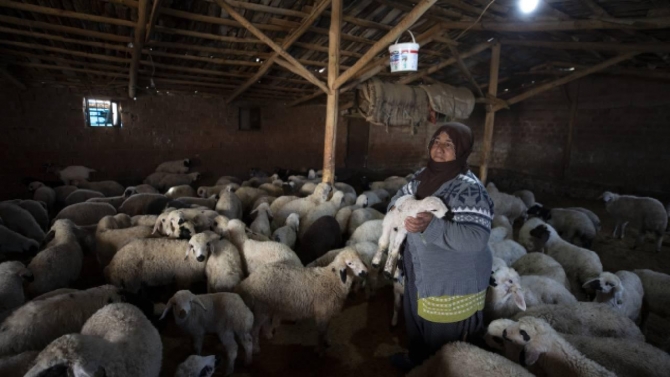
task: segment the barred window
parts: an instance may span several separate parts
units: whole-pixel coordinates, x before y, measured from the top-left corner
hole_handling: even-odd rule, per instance
[[[84,100],[86,123],[87,126],[94,127],[122,127],[118,102],[91,98],[85,98]]]
[[[239,130],[261,130],[261,109],[258,107],[253,107],[249,108],[245,107],[239,107]]]

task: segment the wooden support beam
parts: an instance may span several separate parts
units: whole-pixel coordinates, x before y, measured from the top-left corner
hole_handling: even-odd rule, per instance
[[[157,25],[153,28],[158,32],[186,36],[190,37],[221,41],[221,42],[236,43],[264,44],[264,42],[258,39],[254,38],[243,38],[224,36],[208,33],[204,33],[187,30],[172,28]]]
[[[592,11],[594,14],[596,18],[607,17],[611,16],[605,11],[607,10],[604,9],[593,0],[581,0],[581,2],[588,6]]]
[[[519,40],[503,39],[501,43],[504,45],[524,47],[532,47],[553,49],[566,50],[584,50],[591,51],[595,50],[602,51],[633,52],[631,51],[650,52],[670,52],[670,44],[666,43],[633,43],[603,42],[558,42],[534,40]]]
[[[449,48],[460,69],[463,74],[480,97],[485,97],[482,91],[467,67],[464,62],[457,49],[455,46],[449,45]]]
[[[435,7],[432,12],[426,15],[426,18],[436,22],[442,22],[453,21],[448,18],[443,18],[436,15],[438,14],[446,17],[450,17],[456,19],[462,19],[464,14],[452,10],[448,10],[444,8],[439,7]],[[407,12],[412,11],[412,6],[397,2],[398,1],[382,0],[374,0],[375,2],[391,7]]]
[[[445,22],[441,25],[447,29],[468,29],[472,31],[524,32],[547,31],[562,31],[610,29],[614,30],[619,29],[642,30],[661,29],[670,27],[670,17],[660,17],[656,18],[622,19],[592,20],[574,20],[531,22],[526,23],[522,22],[481,22],[474,24],[468,21],[462,21]]]
[[[334,183],[336,163],[336,150],[337,130],[339,115],[339,90],[335,85],[340,72],[340,42],[343,7],[342,0],[332,0],[332,7],[329,39],[328,84],[330,91],[327,95],[326,117],[324,141],[324,150],[323,173],[322,182]]]
[[[230,4],[236,8],[246,9],[249,10],[263,12],[277,15],[290,16],[303,18],[309,15],[307,13],[288,9],[284,8],[252,3],[240,1],[229,1]]]
[[[0,0],[0,7],[4,7],[24,11],[44,14],[61,17],[73,18],[83,20],[129,27],[134,27],[135,25],[132,21],[115,18],[106,17],[89,14],[70,11],[55,8],[45,7],[23,3],[6,0]]]
[[[282,43],[281,48],[286,50],[300,38],[330,4],[331,0],[324,0],[317,6],[316,6],[310,15],[304,19],[300,26],[289,35]],[[275,52],[266,60],[257,73],[241,86],[237,89],[227,98],[226,103],[230,103],[251,86],[262,78],[270,69],[279,57],[279,53]]]
[[[285,50],[278,45],[257,28],[245,18],[231,7],[225,0],[215,0],[217,4],[226,11],[229,15],[235,19],[250,32],[259,39],[264,42],[289,63],[292,64],[295,69],[294,73],[298,74],[316,85],[327,93],[329,92],[328,88],[317,78]]]
[[[153,29],[157,21],[159,15],[160,7],[162,0],[154,0],[149,18],[147,27],[146,34],[145,42],[148,42],[151,38],[151,34],[152,36]]]
[[[22,90],[26,90],[27,89],[25,85],[4,68],[0,66],[0,76],[1,76],[12,84],[18,88]]]
[[[135,32],[132,57],[129,75],[129,81],[128,94],[131,99],[135,97],[137,81],[137,73],[141,58],[144,42],[146,38],[147,10],[148,4],[148,0],[139,0],[138,15],[137,24],[135,28]]]
[[[0,55],[8,55],[53,62],[58,62],[70,65],[77,65],[107,70],[115,72],[119,72],[127,70],[126,66],[98,63],[91,63],[84,61],[73,60],[50,55],[43,55],[35,54],[14,50],[0,48]],[[28,61],[32,63],[37,61]]]
[[[275,63],[297,75],[301,76],[307,80],[321,89],[324,93],[328,94],[329,91],[327,86],[321,81],[317,78],[312,75],[312,77],[306,76],[302,74],[302,72],[293,65],[286,61],[280,58],[275,59]]]
[[[403,84],[408,84],[428,75],[432,74],[444,68],[457,62],[457,59],[452,57],[428,68],[413,74],[404,77],[397,82]],[[479,53],[491,47],[492,43],[488,42],[484,42],[475,46],[467,51],[458,55],[463,59],[467,58],[471,56]]]
[[[542,85],[511,98],[507,100],[508,105],[512,105],[534,96],[543,92],[565,84],[569,82],[599,71],[603,70],[633,57],[640,52],[630,52],[622,54],[586,69],[576,71],[570,75]],[[494,110],[495,112],[501,109],[498,105]]]
[[[242,28],[244,26],[237,21],[225,18],[208,16],[194,13],[176,10],[167,8],[160,9],[161,14],[189,20],[238,28]],[[256,28],[260,30],[286,32],[291,29],[283,26],[261,23],[252,23]]]
[[[575,124],[578,105],[579,85],[577,85],[577,89],[575,93],[575,98],[571,102],[570,109],[570,113],[568,127],[568,131],[564,153],[562,173],[562,178],[565,179],[567,178],[567,172],[569,168],[570,163],[574,124]]]
[[[261,66],[261,64],[257,62],[248,61],[240,60],[232,60],[226,59],[214,58],[184,54],[179,54],[169,53],[157,51],[150,51],[145,48],[142,52],[145,54],[160,57],[167,57],[177,59],[206,62],[206,63],[222,65],[244,66],[257,67]]]
[[[131,41],[130,37],[113,34],[94,31],[73,27],[71,27],[36,21],[31,21],[14,17],[11,17],[0,15],[0,22],[40,29],[49,30],[95,38],[112,41],[127,43]]]
[[[20,63],[15,65],[33,68],[47,69],[49,70],[68,71],[86,73],[103,76],[115,77],[120,78],[128,78],[129,76],[124,73],[119,73],[93,70],[89,69],[75,68],[66,66],[52,65],[32,63]]]
[[[20,35],[40,39],[45,39],[57,41],[59,42],[76,44],[106,49],[110,49],[127,52],[132,50],[124,45],[116,44],[112,44],[104,42],[96,42],[84,40],[67,38],[56,35],[38,33],[30,31],[21,30],[10,28],[0,26],[0,32],[9,34]]]
[[[390,31],[373,45],[354,65],[337,78],[334,87],[339,88],[360,71],[377,56],[378,53],[387,48],[393,42],[404,32],[412,26],[437,0],[422,0]]]
[[[34,44],[19,42],[10,41],[4,40],[0,40],[0,44],[8,45],[13,46],[31,49],[35,49],[40,50],[76,56],[93,59],[102,60],[121,63],[128,63],[130,60],[126,58],[120,58],[113,56],[104,55],[85,52],[78,51],[70,49],[57,48],[39,44]]]
[[[488,173],[488,167],[492,149],[494,125],[495,113],[494,107],[487,103],[486,108],[485,127],[483,139],[482,154],[480,162],[480,171],[479,178],[482,183],[486,184]],[[499,43],[497,43],[492,46],[488,92],[488,98],[495,99],[498,85],[500,58],[501,47]]]

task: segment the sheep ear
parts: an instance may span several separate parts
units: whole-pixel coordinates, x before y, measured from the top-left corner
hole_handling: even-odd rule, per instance
[[[258,208],[257,208],[253,210],[249,213],[252,214],[257,213],[258,212]]]
[[[159,225],[162,223],[157,219],[152,232],[152,235],[157,233],[158,229],[159,229]]]
[[[42,245],[46,245],[50,242],[55,238],[55,230],[50,230],[46,235],[42,242]]]
[[[588,281],[583,284],[582,288],[589,288],[597,291],[601,291],[602,290],[602,286],[600,282],[600,278],[596,278]]]
[[[523,311],[527,310],[526,309],[526,305],[524,297],[522,292],[518,292],[518,291],[514,293],[514,301],[517,306]]]
[[[203,302],[202,302],[197,296],[192,299],[193,303],[194,302],[200,306],[201,306],[204,311],[207,311],[207,309]]]
[[[173,299],[171,298],[168,302],[160,318],[158,319],[161,320],[165,318],[165,317],[172,307],[174,303]]]
[[[347,276],[347,272],[345,267],[344,269],[340,269],[339,272],[342,283],[345,284],[346,282]]]
[[[188,258],[189,253],[191,250],[192,246],[190,244],[186,251],[185,255],[184,260],[187,260]]]

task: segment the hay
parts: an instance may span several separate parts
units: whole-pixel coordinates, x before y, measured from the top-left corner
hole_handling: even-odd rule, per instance
[[[439,83],[437,84],[420,86],[427,94],[431,106],[434,111],[443,115],[450,121],[457,119],[467,119],[471,114],[475,105],[475,99],[474,95],[469,89],[462,87],[455,87],[445,84]]]

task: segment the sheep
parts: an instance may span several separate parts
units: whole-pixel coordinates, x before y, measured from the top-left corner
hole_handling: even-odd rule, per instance
[[[389,199],[388,192],[382,189],[371,191],[366,191],[357,197],[356,203],[359,203],[359,200],[363,200],[364,197],[367,204],[367,206],[372,206],[376,204],[383,203],[387,203]]]
[[[16,204],[4,202],[5,203],[0,203],[0,218],[2,218],[5,226],[9,229],[38,242],[42,241],[45,235],[44,231],[40,227],[40,226],[32,215],[27,211]]]
[[[278,213],[281,208],[286,204],[292,201],[299,199],[299,197],[291,195],[287,195],[285,196],[281,196],[276,199],[270,204],[270,208],[273,214],[274,214]],[[278,225],[281,226],[282,224]]]
[[[575,239],[578,239],[583,247],[590,248],[596,233],[596,229],[590,218],[583,212],[558,208],[552,209],[536,205],[528,209],[527,213],[531,216],[537,216],[541,218],[555,229],[563,239],[571,243],[575,244]]]
[[[213,355],[204,357],[197,355],[191,355],[183,362],[178,366],[174,377],[211,377],[213,374],[218,363],[218,357]]]
[[[300,183],[300,187],[298,191],[300,196],[303,197],[309,196],[313,194],[316,188],[317,184],[317,182],[313,182],[307,181],[306,182],[302,182]]]
[[[276,197],[270,196],[261,196],[256,199],[253,204],[251,208],[252,212],[258,208],[261,204],[265,203],[269,206],[271,205],[274,200],[276,200]]]
[[[158,165],[155,171],[160,172],[178,174],[184,174],[188,172],[191,165],[191,161],[188,157],[184,159],[164,162]]]
[[[644,341],[644,335],[632,320],[623,316],[606,304],[590,302],[578,302],[574,304],[543,304],[528,308],[525,312],[516,314],[512,319],[517,320],[522,317],[527,316],[540,318],[548,322],[558,332],[570,334],[600,337],[613,337],[637,341]]]
[[[157,189],[152,186],[148,184],[139,184],[141,185],[127,187],[125,191],[124,192],[124,196],[129,197],[136,194],[141,194],[145,193],[154,194],[158,194],[159,192]]]
[[[349,238],[347,245],[355,244],[362,242],[372,242],[376,244],[378,243],[383,231],[383,220],[372,220],[364,223],[359,226]]]
[[[60,204],[61,205],[65,205],[65,201],[68,196],[73,192],[79,189],[77,186],[71,185],[65,185],[63,186],[58,186],[53,188],[55,193],[56,193],[56,203]]]
[[[670,294],[667,293],[670,286],[670,275],[646,269],[637,269],[633,271],[641,280],[644,289],[642,321],[643,326],[649,312],[665,317],[670,317]]]
[[[17,355],[1,358],[0,359],[0,375],[4,377],[23,377],[27,371],[31,368],[33,363],[39,352],[37,351],[27,351]]]
[[[66,185],[73,184],[70,182],[79,181],[88,181],[90,173],[96,172],[96,170],[82,166],[68,166],[66,168],[54,171],[59,178]]]
[[[200,178],[200,173],[196,172],[185,174],[178,174],[166,173],[160,180],[158,184],[158,189],[165,190],[171,187],[183,185],[189,185],[196,181]]]
[[[298,214],[293,213],[287,217],[285,225],[281,227],[276,229],[272,234],[272,239],[273,241],[282,243],[286,245],[291,249],[295,249],[296,240],[300,222]]]
[[[174,320],[181,329],[192,337],[196,355],[200,354],[205,334],[212,333],[218,336],[226,352],[226,376],[231,375],[233,371],[238,349],[237,338],[243,347],[245,355],[245,364],[250,365],[252,361],[252,350],[253,346],[251,333],[254,322],[254,316],[249,308],[245,304],[238,294],[225,292],[201,295],[195,295],[187,290],[182,290],[175,293],[169,301],[161,317],[162,320],[169,311],[173,311]]]
[[[515,262],[526,254],[525,248],[516,242],[512,240],[508,239],[503,239],[502,241],[496,242],[489,242],[489,247],[491,251],[493,256],[504,260],[507,266],[511,266]],[[503,227],[498,229],[504,229]]]
[[[535,197],[533,192],[529,190],[519,190],[515,192],[514,191],[513,196],[517,197],[522,200],[522,202],[527,206],[525,207],[530,208],[536,204]]]
[[[86,200],[86,202],[90,202],[105,203],[112,205],[118,212],[118,210],[123,203],[127,198],[124,196],[116,196],[112,197],[94,198],[93,198]]]
[[[216,185],[224,185],[230,183],[241,184],[241,182],[239,178],[232,176],[222,176],[217,180]]]
[[[367,269],[356,252],[348,248],[337,255],[333,262],[324,267],[307,268],[282,264],[266,264],[253,272],[238,286],[237,291],[254,314],[253,335],[254,352],[260,352],[260,346],[258,337],[260,329],[270,319],[297,320],[315,318],[319,335],[319,351],[327,342],[326,337],[328,325],[332,317],[340,312],[353,282],[352,276],[366,277]]]
[[[525,312],[526,306],[524,292],[520,284],[520,277],[513,268],[502,267],[491,273],[489,286],[487,290],[484,311],[485,319],[486,323],[499,318],[509,318],[520,310]]]
[[[267,192],[270,195],[277,197],[281,196],[284,194],[283,185],[283,181],[279,180],[276,180],[271,183],[265,183],[261,184],[258,188],[262,190]]]
[[[503,338],[517,346],[522,348],[520,364],[534,366],[549,377],[556,376],[600,376],[615,377],[616,375],[599,364],[580,353],[561,336],[544,320],[531,317],[522,317],[519,321],[508,326],[503,332]]]
[[[491,225],[492,229],[499,227],[505,228],[507,231],[505,238],[508,239],[513,239],[513,234],[514,234],[512,225],[509,220],[506,216],[502,215],[495,214],[493,218],[492,223]]]
[[[599,277],[603,271],[603,267],[597,254],[593,251],[575,246],[560,238],[554,229],[549,224],[543,224],[530,231],[550,232],[546,245],[547,254],[556,260],[564,269],[570,283],[570,290],[578,300],[582,301],[586,299],[586,293],[583,289],[583,285],[592,279]]]
[[[229,239],[237,248],[241,253],[243,264],[247,275],[252,273],[265,264],[279,263],[296,266],[302,266],[299,257],[287,246],[280,243],[271,241],[267,242],[256,241],[249,238],[245,231],[245,225],[242,221],[235,219],[231,219],[228,223],[226,231]]]
[[[327,201],[332,188],[329,184],[324,182],[317,185],[314,193],[307,197],[291,201],[280,208],[278,212],[273,212],[274,216],[273,224],[276,229],[285,223],[287,217],[292,213],[297,213],[302,220],[311,209]]]
[[[100,221],[97,226],[95,235],[96,243],[96,256],[101,268],[107,266],[116,253],[120,249],[134,239],[147,238],[152,238],[152,227],[148,226],[131,226],[131,218],[124,214],[118,214],[114,216],[107,216]],[[123,219],[121,225],[116,221],[117,217]]]
[[[211,229],[215,218],[219,216],[217,212],[212,210],[192,208],[192,209],[187,208],[176,210],[172,208],[168,208],[164,213],[159,216],[153,229],[153,233],[159,233],[174,238],[183,238],[188,239],[193,235],[200,232]]]
[[[158,332],[139,309],[127,303],[114,303],[99,310],[88,319],[81,330],[81,334],[69,334],[56,339],[39,354],[33,367],[26,373],[26,377],[34,377],[50,375],[59,375],[66,370],[77,376],[135,376],[158,377],[161,368],[162,354],[162,343]]]
[[[64,208],[60,211],[54,219],[54,221],[65,219],[71,220],[76,225],[81,226],[96,225],[103,217],[111,215],[112,216],[117,213],[116,209],[111,205],[107,203],[84,202],[71,205]]]
[[[541,304],[573,304],[578,302],[566,287],[552,279],[546,277],[533,275],[527,275],[525,276],[520,276],[520,282],[524,292],[524,297],[527,307],[532,307]]]
[[[656,236],[656,252],[660,252],[663,240],[663,235],[668,223],[668,213],[662,203],[655,199],[647,197],[638,197],[626,195],[621,195],[609,192],[604,192],[600,197],[605,201],[607,212],[614,217],[616,224],[612,237],[616,237],[618,229],[621,240],[623,239],[626,226],[630,223],[635,226],[639,226],[639,233],[634,245],[633,250],[643,243],[646,232],[653,232]]]
[[[403,177],[392,176],[387,178],[383,181],[378,181],[370,183],[370,190],[377,190],[382,189],[388,192],[389,197],[393,197],[400,189],[408,183],[407,178]]]
[[[335,182],[333,185],[335,189],[341,191],[346,195],[353,195],[355,199],[356,195],[356,192],[354,188],[350,185],[346,183],[340,182]]]
[[[38,296],[31,299],[33,300],[30,301],[35,301],[42,300],[53,297],[63,294],[67,294],[77,292],[81,291],[80,290],[71,288],[60,288]]]
[[[581,212],[587,215],[592,222],[596,230],[596,233],[600,231],[601,229],[601,222],[598,216],[593,212],[585,208],[579,207],[569,207],[564,209],[571,210]]]
[[[10,202],[17,205],[30,213],[43,231],[47,230],[49,226],[49,216],[47,208],[46,203],[33,200],[15,200]]]
[[[596,291],[594,302],[608,303],[613,308],[637,323],[639,322],[644,293],[642,282],[638,276],[632,272],[628,271],[619,271],[614,274],[608,272],[604,272],[597,278],[586,282],[583,287],[592,289]]]
[[[449,211],[443,201],[436,197],[427,197],[421,200],[414,199],[413,195],[406,195],[398,198],[392,210],[384,217],[382,234],[379,240],[379,248],[372,262],[372,267],[377,268],[381,260],[382,254],[385,250],[388,250],[388,255],[384,269],[384,275],[390,279],[393,275],[394,270],[396,266],[400,247],[406,236],[407,232],[403,223],[407,217],[414,216],[421,212],[428,212],[438,218],[442,218],[446,216]]]
[[[148,226],[153,227],[158,217],[159,216],[153,215],[137,215],[131,217],[131,226]]]
[[[494,256],[493,258],[492,256],[492,266],[491,271],[494,272],[503,267],[509,267],[505,261],[501,259]]]
[[[239,198],[242,204],[242,209],[244,213],[248,213],[252,205],[259,197],[268,195],[266,192],[257,188],[249,187],[241,187],[234,191],[235,195]],[[232,192],[235,187],[230,187],[228,190]]]
[[[234,185],[226,184],[224,185],[206,186],[202,186],[198,187],[197,192],[197,196],[203,198],[208,198],[214,195],[218,195],[222,191],[227,189],[231,186],[231,191],[234,191],[235,187]]]
[[[270,207],[267,203],[263,203],[258,206],[251,214],[257,213],[257,215],[253,222],[251,223],[250,228],[253,232],[269,237],[272,235],[272,231],[270,227],[270,223],[272,218],[272,212],[270,211]]]
[[[381,220],[385,218],[385,215],[378,211],[372,208],[360,208],[354,210],[351,214],[348,221],[347,230],[346,234],[352,235],[359,226],[368,221],[375,220]]]
[[[193,257],[199,262],[206,262],[206,270],[208,293],[231,291],[241,281],[244,276],[242,264],[239,251],[233,244],[211,231],[195,234],[189,241],[189,248],[186,252],[186,258],[188,258],[189,252],[193,252]]]
[[[522,276],[529,275],[534,275],[541,276],[552,279],[562,285],[569,290],[570,288],[570,284],[563,268],[558,262],[548,255],[541,253],[528,253],[520,258],[510,266],[514,269]]]
[[[496,214],[507,216],[512,226],[516,219],[520,217],[525,218],[527,209],[528,209],[522,200],[514,196],[499,191],[493,183],[489,183],[486,187],[489,196],[493,202]]]
[[[516,322],[510,319],[502,318],[501,319],[497,319],[489,323],[483,338],[487,345],[502,354],[509,360],[519,362],[520,358],[519,357],[523,350],[523,347],[517,345],[504,339],[503,334],[506,328],[516,323]],[[531,372],[536,372],[534,367]]]
[[[189,197],[182,197],[177,200],[184,203],[188,205],[194,206],[205,207],[209,209],[214,210],[218,201],[217,196],[213,196],[209,198]]]
[[[491,377],[530,377],[534,375],[528,372],[525,368],[499,355],[487,351],[474,345],[465,342],[457,341],[445,345],[436,354],[419,366],[413,369],[407,376],[410,377],[431,377],[435,376],[446,377],[464,377],[468,376]]]
[[[24,236],[0,224],[0,253],[22,253],[26,252],[33,253],[38,251],[40,244],[36,240]]]
[[[345,234],[347,232],[350,219],[353,212],[358,209],[365,207],[367,203],[367,197],[361,197],[362,201],[362,204],[346,205],[340,208],[335,215],[335,217],[338,222],[340,226],[341,234]]]
[[[0,263],[0,323],[13,312],[12,311],[22,305],[25,301],[23,286],[24,281],[31,281],[35,278],[31,271],[26,268],[21,262],[15,261]]]
[[[335,191],[330,200],[322,203],[312,208],[301,218],[300,226],[300,233],[302,237],[308,229],[321,217],[326,216],[334,217],[341,206],[344,195],[343,191]],[[339,222],[338,227],[339,229]]]
[[[106,197],[121,196],[124,194],[125,189],[122,185],[115,181],[108,180],[106,181],[91,182],[85,181],[78,181],[73,184],[81,189],[85,189],[100,192]]]
[[[65,205],[67,206],[78,203],[84,202],[92,198],[104,198],[105,196],[103,193],[96,191],[84,189],[77,189],[67,196],[65,200]]]
[[[173,186],[169,188],[165,194],[165,196],[171,199],[176,199],[184,197],[195,197],[196,195],[195,190],[189,185],[179,185],[177,186]]]
[[[161,194],[144,193],[140,193],[127,198],[119,208],[119,213],[124,213],[130,216],[149,214],[151,205],[156,202],[163,202],[166,204],[169,200],[167,197]]]
[[[108,303],[123,301],[118,289],[110,284],[78,292],[52,297],[47,299],[29,302],[15,310],[0,326],[0,356],[14,355],[29,350],[40,350],[47,346],[50,342],[62,335],[79,331],[89,317]]]
[[[305,232],[301,237],[296,252],[303,264],[307,264],[333,249],[341,247],[343,243],[338,224],[334,217],[330,216],[323,216],[316,220]]]
[[[27,268],[35,275],[34,281],[27,286],[27,293],[32,297],[46,293],[55,289],[67,287],[79,277],[83,262],[83,251],[79,240],[87,236],[87,232],[77,227],[71,220],[63,219],[55,222],[45,239],[46,248],[38,253],[31,261]]]
[[[44,202],[50,212],[53,210],[56,200],[56,191],[52,188],[45,185],[42,182],[36,181],[29,184],[28,189],[31,192],[33,192],[33,200],[38,201]]]

